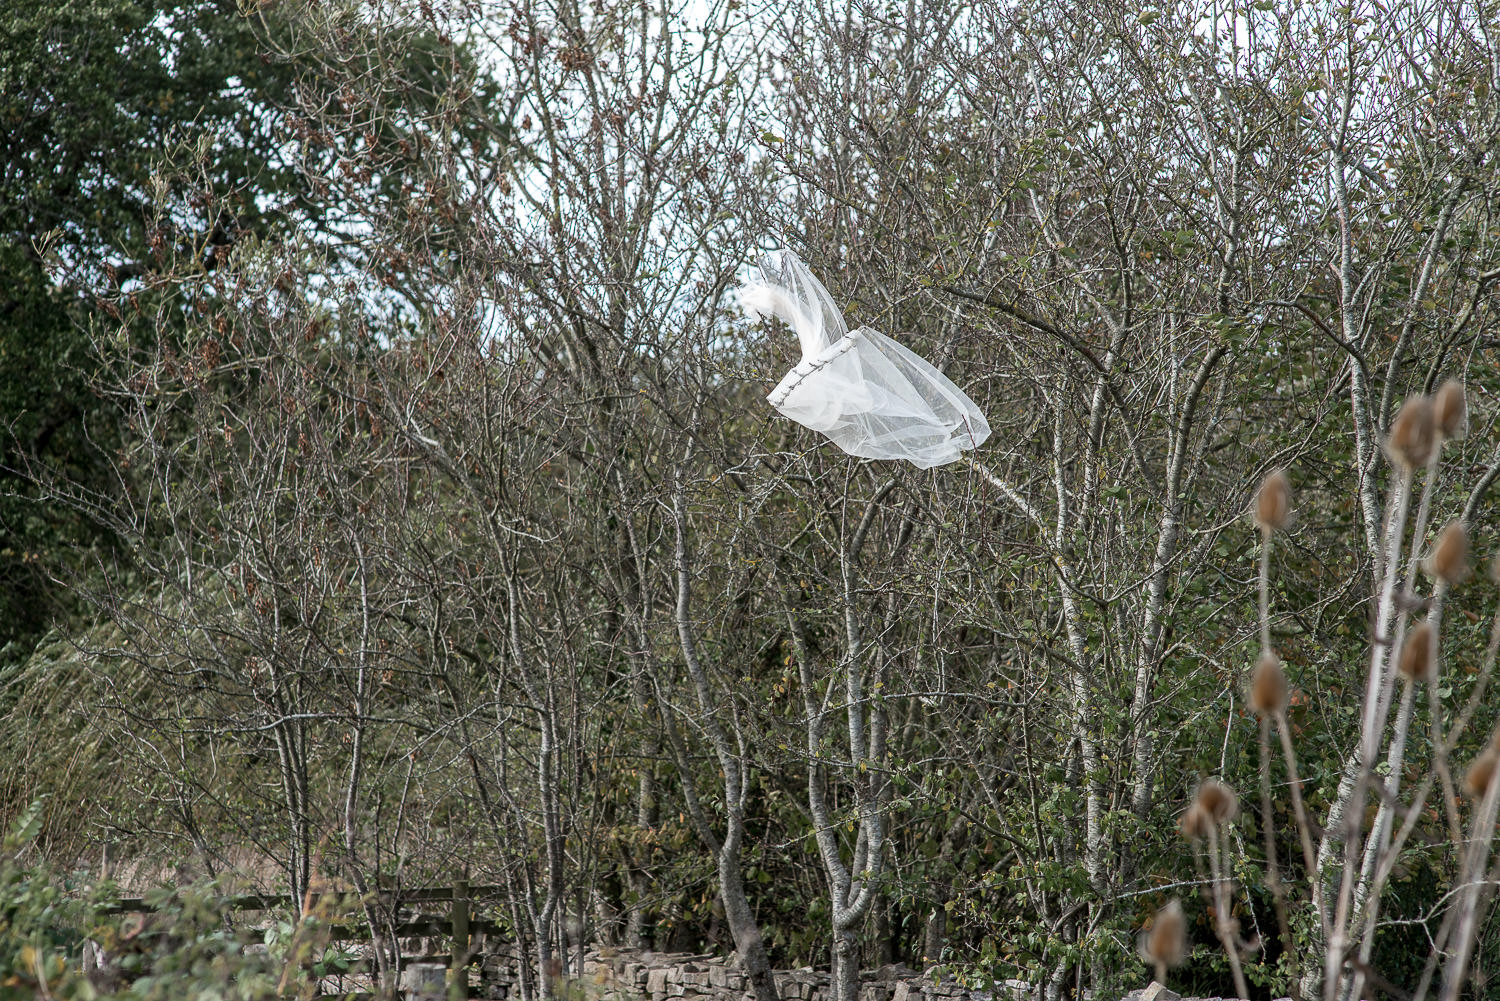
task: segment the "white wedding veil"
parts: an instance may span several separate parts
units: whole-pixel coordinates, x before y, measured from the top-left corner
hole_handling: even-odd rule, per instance
[[[975,403],[935,367],[889,337],[865,326],[850,332],[828,292],[794,253],[785,250],[768,253],[759,262],[759,275],[739,288],[739,304],[749,316],[778,317],[794,328],[801,345],[802,361],[782,379],[767,399],[779,412],[828,437],[850,455],[876,459],[903,459],[923,469],[958,460],[963,450],[977,448],[990,434],[989,424]]]

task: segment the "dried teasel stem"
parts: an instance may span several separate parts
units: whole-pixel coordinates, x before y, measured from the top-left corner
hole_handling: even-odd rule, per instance
[[[1299,984],[1301,977],[1287,915],[1285,891],[1280,878],[1271,790],[1269,728],[1275,722],[1279,727],[1291,785],[1296,820],[1308,873],[1316,873],[1310,830],[1300,796],[1300,790],[1285,712],[1287,704],[1287,681],[1282,665],[1271,645],[1269,602],[1270,559],[1274,534],[1286,526],[1291,512],[1291,490],[1285,471],[1275,470],[1263,479],[1255,501],[1254,518],[1262,536],[1258,580],[1261,651],[1251,677],[1249,702],[1260,718],[1260,764],[1262,823],[1267,855],[1267,881],[1273,895],[1279,932],[1289,954],[1292,984]],[[1321,879],[1313,878],[1314,897],[1326,940],[1329,923],[1321,904]]]
[[[1231,914],[1233,889],[1230,880],[1224,875],[1223,855],[1227,853],[1227,843],[1221,852],[1220,833],[1224,826],[1212,824],[1209,834],[1205,840],[1208,847],[1215,914],[1215,929],[1230,965],[1238,998],[1249,998],[1249,993],[1242,967],[1238,937],[1238,924]],[[1217,799],[1214,804],[1226,812],[1226,818],[1231,818],[1237,807],[1237,799],[1229,788],[1221,783],[1214,784],[1229,795],[1227,799]],[[1213,807],[1201,803],[1203,789],[1200,785],[1198,806],[1212,817]]]
[[[1394,813],[1389,808],[1383,808],[1378,811],[1370,833],[1364,856],[1361,883],[1365,890],[1363,897],[1364,914],[1355,920],[1355,927],[1363,930],[1351,997],[1362,996],[1366,971],[1371,960],[1380,905],[1380,894],[1389,869],[1381,864],[1388,854]],[[1415,692],[1419,680],[1408,676],[1403,691],[1387,756],[1386,788],[1381,798],[1383,804],[1396,800],[1400,788],[1400,771],[1415,705]],[[1430,647],[1431,637],[1418,637],[1417,633],[1426,628],[1425,624],[1408,637],[1408,646],[1415,640],[1425,648]]]
[[[1269,575],[1272,541],[1275,532],[1285,527],[1290,516],[1291,494],[1289,483],[1284,471],[1277,470],[1265,477],[1258,491],[1254,511],[1255,521],[1261,532],[1261,550],[1258,580],[1259,590],[1259,620],[1262,656],[1269,652],[1271,646],[1269,616]]]
[[[1206,844],[1210,863],[1210,886],[1215,914],[1215,929],[1229,961],[1239,997],[1249,997],[1240,961],[1236,924],[1230,915],[1231,887],[1223,872],[1221,857],[1220,834],[1238,812],[1238,798],[1230,787],[1216,779],[1209,778],[1201,783],[1191,805],[1179,821],[1179,828],[1186,838]]]
[[[1413,466],[1394,460],[1396,476],[1377,563],[1377,601],[1376,636],[1371,651],[1371,661],[1366,682],[1361,725],[1361,755],[1363,762],[1354,802],[1363,802],[1365,772],[1374,762],[1381,732],[1389,709],[1386,675],[1388,640],[1385,635],[1397,618],[1395,585],[1398,579],[1414,475]],[[1424,487],[1424,500],[1432,478],[1430,474]],[[1404,615],[1397,626],[1398,633],[1404,626]],[[1341,889],[1341,908],[1345,894]]]
[[[1479,924],[1479,905],[1490,848],[1495,835],[1497,807],[1500,803],[1500,782],[1494,781],[1494,768],[1490,767],[1488,776],[1480,772],[1474,774],[1476,789],[1483,782],[1484,789],[1478,806],[1474,812],[1470,838],[1460,871],[1460,892],[1454,926],[1456,941],[1445,965],[1441,1001],[1458,1001],[1469,972],[1469,965]]]
[[[1458,825],[1456,804],[1446,763],[1449,756],[1481,706],[1500,653],[1500,606],[1492,618],[1489,640],[1477,679],[1461,712],[1444,740],[1435,747],[1434,758],[1435,769],[1426,776],[1413,796],[1404,821],[1382,863],[1381,878],[1386,878],[1395,864],[1404,845],[1417,825],[1428,794],[1439,774],[1445,777],[1446,811],[1449,815],[1450,839],[1457,846],[1465,843]],[[1429,955],[1412,996],[1417,1001],[1423,1001],[1440,962],[1447,953],[1461,907],[1449,908],[1433,941],[1433,949]],[[1500,732],[1492,736],[1490,746],[1500,751]],[[1440,608],[1440,592],[1435,601],[1435,611]],[[1499,872],[1491,878],[1500,878]]]
[[[1395,590],[1413,479],[1411,466],[1397,462],[1396,478],[1377,562],[1378,598],[1375,628],[1376,640],[1371,645],[1371,656],[1364,696],[1360,732],[1360,764],[1349,802],[1350,827],[1345,837],[1345,860],[1333,924],[1334,937],[1327,937],[1329,944],[1325,974],[1325,996],[1332,997],[1344,960],[1340,953],[1354,889],[1352,855],[1362,814],[1369,769],[1374,762],[1388,707],[1384,701],[1386,690],[1387,641],[1383,635],[1393,623],[1396,600]],[[1308,871],[1318,873],[1321,869],[1314,867]]]
[[[1397,671],[1407,680],[1387,751],[1385,788],[1360,862],[1358,882],[1353,886],[1349,909],[1345,910],[1343,892],[1351,880],[1347,868],[1341,886],[1340,921],[1336,922],[1336,935],[1351,927],[1363,927],[1356,970],[1352,982],[1351,996],[1361,995],[1371,960],[1381,902],[1382,874],[1390,871],[1381,861],[1388,853],[1409,728],[1414,711],[1414,686],[1419,681],[1434,682],[1438,675],[1438,628],[1447,582],[1439,577],[1429,621],[1416,625],[1410,636],[1406,636],[1407,611],[1416,603],[1412,586],[1418,567],[1418,541],[1426,534],[1439,454],[1436,445],[1429,453],[1401,598],[1396,610],[1395,645],[1400,649]],[[1386,712],[1383,700],[1389,697],[1388,689],[1380,691],[1382,729]],[[1444,777],[1446,789],[1452,785],[1440,760],[1437,770]],[[1434,734],[1438,733],[1440,713],[1434,712]],[[1355,919],[1349,925],[1342,922],[1346,917]],[[1353,917],[1363,911],[1363,920]]]
[[[1431,772],[1441,785],[1445,818],[1448,826],[1450,840],[1457,844],[1461,839],[1461,827],[1457,802],[1456,789],[1449,764],[1448,757],[1451,742],[1444,739],[1443,731],[1441,697],[1439,684],[1435,682],[1428,685],[1431,740],[1434,751]],[[1425,801],[1425,790],[1421,799]]]
[[[1401,574],[1407,516],[1416,467],[1426,464],[1423,488],[1412,536],[1415,541],[1425,534],[1439,453],[1431,399],[1416,396],[1405,403],[1393,423],[1386,447],[1396,472],[1381,550],[1377,560],[1378,599],[1370,662],[1364,696],[1357,769],[1345,812],[1344,860],[1325,964],[1325,998],[1332,1001],[1339,993],[1354,914],[1364,912],[1370,883],[1379,866],[1378,839],[1361,838],[1363,807],[1391,707],[1390,651],[1401,648],[1406,626],[1406,611],[1414,600],[1409,586],[1416,569],[1418,545],[1413,543],[1401,598],[1398,602],[1395,585]],[[1390,799],[1382,798],[1376,814],[1376,824],[1389,823]],[[1356,990],[1363,984],[1363,971],[1353,976]]]
[[[1298,771],[1295,752],[1291,739],[1289,721],[1284,709],[1276,717],[1293,809],[1306,872],[1317,874],[1317,858],[1311,835],[1312,827],[1301,794],[1301,781]],[[1310,878],[1314,910],[1320,920],[1323,941],[1328,941],[1331,933],[1329,915],[1324,905],[1323,880],[1314,876]]]
[[[1460,837],[1461,826],[1458,814],[1456,793],[1443,738],[1443,715],[1441,707],[1441,689],[1438,672],[1434,670],[1429,675],[1427,688],[1429,700],[1430,739],[1433,750],[1432,771],[1437,775],[1442,785],[1445,814],[1451,837],[1456,843]],[[1434,637],[1431,651],[1435,665],[1440,663],[1438,656],[1442,617],[1447,593],[1453,582],[1450,575],[1438,574],[1426,623],[1433,631]],[[1455,520],[1443,534],[1446,539],[1455,525],[1462,532],[1461,524]],[[1462,537],[1463,547],[1467,551],[1466,532]]]
[[[1446,761],[1481,706],[1500,653],[1500,606],[1492,619],[1490,637],[1477,679],[1466,703],[1457,720],[1441,744],[1436,747],[1433,760],[1442,766],[1442,773],[1447,774]],[[1394,838],[1382,864],[1382,879],[1388,878],[1404,845],[1415,828],[1436,777],[1431,771],[1423,780],[1413,796],[1401,829]],[[1439,960],[1443,954],[1452,931],[1454,910],[1450,909],[1434,941],[1434,949],[1426,964],[1413,997],[1419,1001],[1424,997]],[[1457,804],[1450,802],[1448,806],[1451,842],[1462,845],[1463,839],[1457,825]],[[1500,749],[1500,735],[1492,736],[1491,746]],[[1451,801],[1453,793],[1445,788],[1445,792]]]
[[[1281,711],[1279,708],[1261,714],[1259,729],[1259,752],[1262,829],[1266,852],[1266,882],[1272,893],[1278,929],[1289,963],[1290,982],[1296,986],[1300,980],[1300,965],[1287,914],[1286,895],[1280,874],[1271,783],[1269,732],[1274,716]],[[1279,674],[1279,662],[1276,667]]]
[[[1183,835],[1206,844],[1209,856],[1216,932],[1226,953],[1240,998],[1249,996],[1241,964],[1237,939],[1237,926],[1230,914],[1232,889],[1223,872],[1222,853],[1227,850],[1227,845],[1221,850],[1220,839],[1221,831],[1227,838],[1227,825],[1238,813],[1238,798],[1232,788],[1217,779],[1209,778],[1200,783],[1193,803],[1179,822]]]

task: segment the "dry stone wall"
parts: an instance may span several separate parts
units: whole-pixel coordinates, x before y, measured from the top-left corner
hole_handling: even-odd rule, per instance
[[[678,954],[606,950],[587,953],[581,985],[585,997],[608,1001],[754,1001],[745,975],[735,958],[704,954]],[[1036,994],[1028,985],[1016,980],[1008,983],[998,999],[991,991],[974,991],[954,981],[920,973],[905,966],[891,965],[863,974],[859,1001],[1030,1001]],[[784,1001],[832,1001],[829,974],[807,967],[774,973],[777,989]],[[483,980],[489,996],[508,998],[514,993],[517,972],[508,957],[496,957],[485,962]]]
[[[587,953],[578,997],[600,1001],[754,1001],[746,977],[734,958],[703,954],[679,954],[606,950]],[[863,974],[859,1001],[1041,1001],[1036,987],[1021,981],[1007,981],[995,991],[971,988],[932,972],[923,973],[898,964]],[[807,967],[774,973],[778,992],[783,1001],[832,1001],[829,974]],[[484,997],[515,999],[516,970],[510,957],[491,956],[484,965]],[[1123,1001],[1230,1001],[1226,999],[1186,999],[1154,982],[1149,987],[1126,995]]]

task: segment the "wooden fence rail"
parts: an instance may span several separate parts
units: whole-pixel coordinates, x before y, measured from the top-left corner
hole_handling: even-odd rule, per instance
[[[482,886],[468,887],[462,883],[449,887],[416,888],[397,891],[383,891],[398,896],[401,902],[414,904],[451,901],[455,899],[455,890],[461,891],[460,899],[469,900],[498,896],[503,890],[497,886]],[[294,905],[290,894],[228,894],[221,898],[227,908],[234,910],[269,910]],[[156,910],[142,897],[122,897],[114,904],[104,909],[104,913],[151,913]],[[337,899],[358,898],[354,890],[328,893],[311,893],[306,897],[309,904],[315,904],[326,897]]]
[[[448,915],[417,913],[409,919],[395,921],[394,932],[398,938],[442,936],[452,938],[452,952],[447,959],[453,969],[462,969],[483,958],[471,945],[475,935],[497,935],[502,929],[498,923],[474,914],[474,900],[499,897],[502,889],[496,886],[471,886],[459,880],[453,886],[420,888],[396,891],[381,891],[383,895],[393,897],[403,905],[449,903]],[[229,911],[262,911],[293,907],[294,899],[290,894],[229,894],[221,898],[221,904]],[[369,930],[362,914],[354,912],[349,922],[338,922],[331,927],[331,938],[345,941],[368,936]],[[124,897],[101,910],[105,914],[153,913],[159,910],[143,897]],[[349,901],[358,899],[358,894],[351,892],[309,893],[304,903],[310,908],[322,900]],[[445,957],[423,956],[409,958],[412,962],[441,960]]]

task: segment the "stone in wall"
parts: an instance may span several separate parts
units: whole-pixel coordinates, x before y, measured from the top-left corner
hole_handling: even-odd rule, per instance
[[[612,949],[587,953],[584,963],[585,990],[589,1001],[754,1001],[746,975],[734,955],[674,954]],[[993,991],[975,989],[897,964],[862,973],[859,1001],[1038,1001],[1036,987],[1020,980],[1007,980]],[[809,967],[774,972],[775,985],[782,1001],[831,1001],[832,994],[829,975]],[[483,964],[483,997],[516,999],[517,974],[515,953],[488,953]],[[1230,999],[1183,998],[1154,981],[1148,988],[1127,994],[1121,1001],[1234,1001]]]

